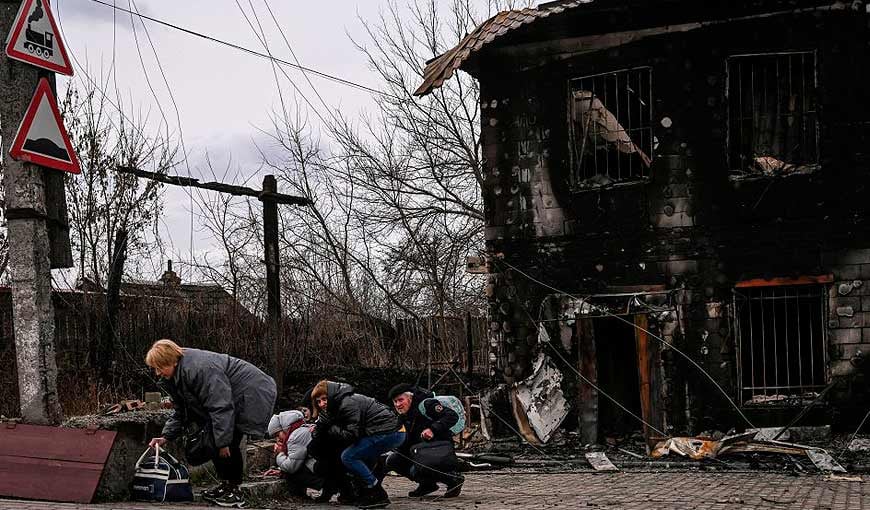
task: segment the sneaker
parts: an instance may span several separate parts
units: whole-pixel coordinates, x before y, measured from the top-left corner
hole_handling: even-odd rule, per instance
[[[361,509],[365,509],[384,508],[390,504],[389,498],[386,492],[380,484],[378,484],[372,487],[363,489],[357,502],[357,507]]]
[[[229,489],[229,485],[225,482],[221,482],[219,485],[202,491],[201,496],[203,500],[210,502],[224,495]]]
[[[458,474],[451,477],[451,480],[447,484],[447,489],[444,495],[445,498],[451,498],[459,496],[463,485],[465,480],[464,476]]]
[[[417,488],[409,492],[408,495],[410,497],[421,497],[432,493],[438,490],[438,485],[433,482],[422,482],[418,484]]]
[[[227,491],[221,496],[213,500],[212,503],[222,507],[235,508],[243,508],[246,503],[239,490],[236,488]]]

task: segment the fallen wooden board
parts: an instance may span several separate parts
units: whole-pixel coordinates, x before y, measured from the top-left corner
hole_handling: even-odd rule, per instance
[[[605,471],[609,472],[618,471],[618,468],[609,460],[604,452],[591,452],[585,454],[586,459],[596,471]]]
[[[89,503],[92,499],[116,435],[115,431],[76,429],[15,424],[0,425],[0,496],[66,502]]]

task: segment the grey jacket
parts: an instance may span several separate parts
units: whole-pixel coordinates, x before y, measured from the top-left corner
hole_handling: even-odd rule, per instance
[[[222,448],[231,444],[235,429],[252,436],[263,436],[272,413],[276,397],[276,386],[274,380],[251,363],[223,354],[186,347],[171,379],[161,381],[160,386],[170,395],[176,409],[163,428],[162,435],[168,439],[175,439],[184,433],[185,426],[190,423],[205,425],[210,422],[216,448]]]
[[[311,429],[308,425],[304,425],[293,431],[287,441],[286,453],[282,452],[276,455],[276,464],[281,471],[288,474],[294,474],[305,464],[307,456],[307,448],[312,438]]]

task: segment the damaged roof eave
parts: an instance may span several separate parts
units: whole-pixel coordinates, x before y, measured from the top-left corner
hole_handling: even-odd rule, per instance
[[[455,74],[456,70],[462,70],[479,79],[480,62],[486,55],[488,49],[495,49],[493,43],[503,36],[542,19],[593,3],[592,0],[566,1],[554,7],[526,9],[500,12],[480,25],[450,50],[426,62],[422,82],[412,95],[419,97],[427,95],[440,87]],[[804,12],[846,10],[845,4],[838,0],[806,0],[802,6],[794,6],[777,9],[772,5],[768,6],[769,10],[760,10],[749,15],[708,19],[619,32],[589,35],[565,39],[561,50],[566,51],[565,44],[572,46],[571,51],[604,49],[629,43],[643,38],[693,30],[709,26],[743,20]],[[518,45],[514,52],[540,52],[548,43],[535,42]]]

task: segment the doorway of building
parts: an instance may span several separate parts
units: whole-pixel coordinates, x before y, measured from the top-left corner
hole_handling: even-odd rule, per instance
[[[595,340],[598,386],[605,392],[637,416],[642,416],[636,337],[634,325],[616,318],[596,318],[593,324]],[[609,437],[623,437],[642,431],[642,424],[603,395],[598,395],[598,411],[599,441]]]

